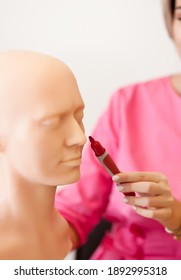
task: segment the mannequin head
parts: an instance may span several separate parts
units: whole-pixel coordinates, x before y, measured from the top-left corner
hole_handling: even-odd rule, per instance
[[[12,51],[0,53],[0,171],[5,179],[9,177],[13,183],[18,183],[46,185],[54,186],[64,184],[71,183],[79,179],[80,173],[80,160],[83,146],[86,141],[83,124],[82,122],[84,105],[74,76],[70,69],[61,61],[48,55],[27,51]]]

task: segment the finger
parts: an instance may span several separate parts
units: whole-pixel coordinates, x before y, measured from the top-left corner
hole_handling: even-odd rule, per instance
[[[128,204],[133,206],[137,206],[149,208],[166,208],[171,207],[172,204],[174,200],[175,199],[171,196],[164,196],[140,197],[130,197],[132,196],[124,198],[124,202]]]
[[[171,208],[167,208],[153,209],[147,209],[139,207],[135,207],[135,205],[133,208],[136,212],[137,213],[142,216],[147,218],[151,218],[157,220],[162,221],[167,219],[170,218],[171,214]]]
[[[112,177],[112,180],[116,182],[116,183],[133,182],[148,181],[152,182],[159,183],[160,181],[167,182],[167,178],[161,173],[153,172],[123,172],[118,174],[117,174]]]
[[[134,192],[147,194],[154,195],[169,194],[170,192],[170,190],[167,184],[151,182],[135,182],[133,183],[126,183],[120,184],[117,186],[117,190],[125,193],[130,192]]]

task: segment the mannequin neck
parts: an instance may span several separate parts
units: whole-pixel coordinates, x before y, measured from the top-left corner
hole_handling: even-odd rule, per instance
[[[17,224],[25,224],[29,227],[38,229],[39,228],[43,228],[51,225],[54,221],[56,212],[54,208],[54,199],[56,190],[56,186],[49,186],[39,185],[28,181],[20,176],[16,171],[10,168],[2,168],[0,174],[0,204],[2,210],[0,216],[0,221],[7,220]]]
[[[27,182],[24,179],[17,176],[11,172],[7,178],[4,172],[0,176],[0,205],[1,209],[0,218],[0,238],[1,240],[0,259],[63,259],[69,252],[72,246],[69,236],[69,227],[67,221],[54,209],[54,199],[56,190],[56,186],[48,186],[38,185]]]

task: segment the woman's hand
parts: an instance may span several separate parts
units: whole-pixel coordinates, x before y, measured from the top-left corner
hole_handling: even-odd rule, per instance
[[[181,227],[181,202],[175,199],[172,194],[166,177],[162,173],[148,172],[124,172],[116,175],[111,178],[118,184],[118,190],[125,193],[131,192],[135,192],[139,195],[135,197],[127,196],[124,199],[125,203],[131,205],[139,215],[159,221],[162,225],[170,230],[175,230]]]

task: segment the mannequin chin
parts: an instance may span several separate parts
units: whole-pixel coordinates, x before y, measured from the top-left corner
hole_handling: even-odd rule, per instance
[[[54,209],[54,197],[57,185],[64,185],[77,181],[80,176],[80,169],[82,150],[86,140],[82,121],[84,104],[80,94],[76,80],[70,69],[61,61],[48,55],[27,51],[11,51],[0,53],[0,171],[0,182],[1,200],[0,205],[3,213],[0,219],[0,234],[3,244],[0,254],[0,259],[52,259],[60,259],[65,257],[71,247],[67,232],[67,223]],[[12,239],[12,244],[8,243],[8,239]],[[37,242],[41,237],[41,243]]]

